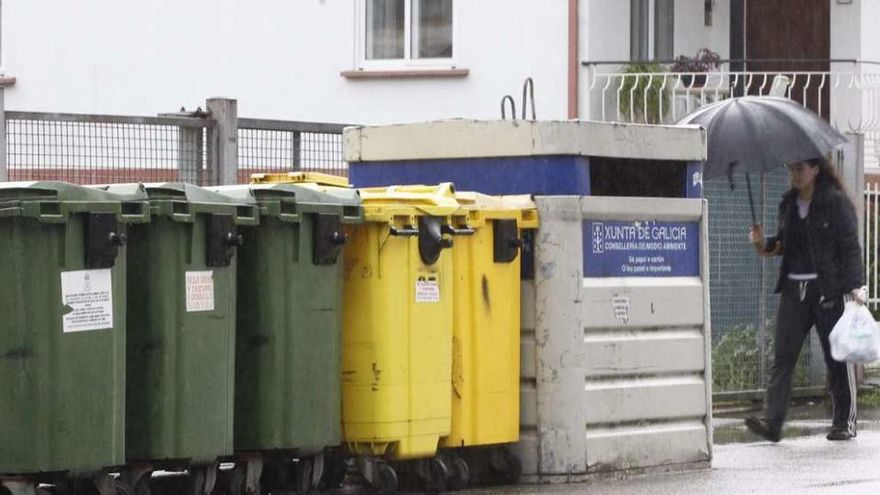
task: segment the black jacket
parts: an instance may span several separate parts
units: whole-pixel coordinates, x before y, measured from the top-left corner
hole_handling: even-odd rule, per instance
[[[855,208],[844,192],[826,184],[817,184],[808,218],[809,248],[817,271],[819,288],[822,296],[826,299],[836,298],[864,285],[863,257],[858,238],[858,222]],[[765,249],[783,257],[776,289],[777,293],[781,291],[782,284],[789,272],[788,261],[785,251],[788,229],[797,216],[797,191],[793,189],[785,194],[779,206],[778,228],[776,236],[768,238]]]

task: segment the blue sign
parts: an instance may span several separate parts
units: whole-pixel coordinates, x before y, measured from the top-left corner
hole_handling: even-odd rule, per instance
[[[700,276],[700,250],[699,239],[700,231],[699,222],[634,221],[602,221],[586,220],[583,224],[584,273],[585,277],[655,277]]]

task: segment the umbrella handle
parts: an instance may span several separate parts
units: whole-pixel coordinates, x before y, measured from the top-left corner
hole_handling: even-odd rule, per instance
[[[745,176],[748,194],[749,203],[751,215],[752,223],[753,225],[757,224],[756,217],[754,202],[753,194],[751,186],[750,175],[749,173],[746,173]]]

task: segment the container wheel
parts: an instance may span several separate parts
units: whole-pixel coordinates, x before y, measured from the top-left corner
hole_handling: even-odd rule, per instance
[[[374,486],[372,492],[378,495],[393,495],[397,493],[399,486],[399,478],[395,469],[390,465],[384,462],[380,462],[377,467],[378,476],[377,477],[378,484]]]
[[[152,491],[150,484],[152,476],[152,472],[148,470],[140,473],[131,471],[123,471],[118,478],[114,481],[117,495],[151,495]]]
[[[325,465],[320,484],[321,488],[332,490],[340,488],[345,480],[348,468],[344,460],[331,457],[330,459],[325,459]]]
[[[313,472],[315,465],[313,458],[309,457],[305,457],[298,460],[294,466],[294,474],[293,478],[295,485],[296,494],[303,495],[312,493],[314,488],[313,483]]]
[[[78,479],[72,479],[70,483],[71,489],[71,493],[74,495],[101,495],[94,481],[87,479],[76,478]]]
[[[451,491],[457,491],[462,490],[468,486],[470,479],[470,468],[467,462],[461,457],[456,455],[450,456],[450,469],[451,473],[448,481],[447,488]]]
[[[427,473],[428,477],[425,481],[425,486],[424,490],[426,494],[437,494],[445,491],[450,475],[450,470],[446,462],[440,456],[429,459]]]
[[[522,472],[522,467],[520,459],[511,451],[507,447],[499,449],[496,458],[499,461],[497,466],[493,466],[498,474],[501,482],[507,484],[515,484],[519,479]]]
[[[116,479],[114,482],[116,495],[135,495],[134,488],[130,484],[120,479]]]
[[[261,495],[262,493],[261,484],[258,479],[256,489],[249,492],[247,489],[247,476],[246,467],[237,462],[236,464],[229,474],[228,488],[228,495]]]
[[[206,466],[190,467],[188,476],[184,477],[186,488],[184,492],[193,495],[208,495],[212,493],[216,485],[217,475],[217,468],[213,465]]]

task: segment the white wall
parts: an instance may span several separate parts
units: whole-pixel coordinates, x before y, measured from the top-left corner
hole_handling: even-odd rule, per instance
[[[857,59],[861,57],[862,33],[861,25],[862,6],[862,0],[853,0],[853,4],[837,4],[835,0],[825,0],[831,2],[830,9],[830,58],[835,59],[848,58]],[[851,66],[837,65],[831,70],[852,70]]]
[[[579,42],[580,48],[579,61],[605,61],[630,60],[630,0],[580,0],[579,17]],[[580,93],[579,100],[579,116],[584,119],[599,119],[598,109],[601,104],[601,88],[590,90],[590,85],[595,74],[616,71],[618,66],[610,65],[580,67],[579,84]],[[597,79],[604,85],[604,79]]]
[[[862,0],[853,0],[852,4],[839,4],[834,0],[825,0],[830,2],[830,59],[862,59],[862,7]],[[843,130],[847,130],[849,124],[858,125],[862,118],[862,97],[855,91],[849,89],[850,80],[841,75],[836,85],[832,85],[831,94],[830,120],[832,124]],[[845,63],[830,64],[830,71],[850,73],[856,68],[853,64]],[[838,89],[833,86],[841,87],[846,89]]]
[[[861,60],[880,62],[880,28],[880,1],[874,0],[861,0],[861,16],[863,29],[861,29]],[[880,66],[874,66],[871,71],[875,71],[880,70]]]
[[[204,105],[207,96],[237,97],[241,116],[302,120],[377,123],[457,117],[492,118],[499,116],[499,102],[504,94],[514,94],[518,105],[522,81],[528,75],[535,79],[538,117],[563,119],[566,115],[567,2],[563,0],[459,0],[456,4],[456,65],[470,69],[470,75],[464,78],[354,81],[340,76],[340,72],[355,68],[355,9],[353,0],[265,0],[258,2],[239,0],[81,0],[73,3],[54,0],[8,0],[2,3],[2,47],[5,72],[18,78],[17,84],[6,91],[6,107],[17,110],[148,115]]]
[[[703,0],[675,0],[675,14],[674,53],[675,57],[682,55],[693,57],[700,48],[708,48],[718,53],[722,59],[728,59],[730,52],[730,0],[714,0],[714,7],[711,27],[705,25],[704,4]]]
[[[580,15],[580,29],[583,59],[593,61],[630,59],[630,0],[581,0]]]

